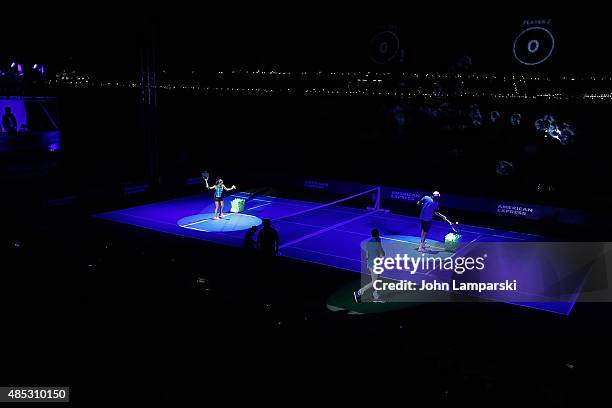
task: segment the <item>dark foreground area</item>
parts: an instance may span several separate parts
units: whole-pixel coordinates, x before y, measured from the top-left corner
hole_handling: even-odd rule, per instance
[[[386,395],[413,400],[417,398],[436,404],[567,406],[604,395],[607,376],[600,375],[608,368],[610,305],[578,303],[569,317],[498,303],[449,303],[413,304],[391,312],[355,315],[346,310],[332,312],[327,306],[329,298],[342,287],[360,284],[354,273],[285,259],[268,262],[244,254],[241,250],[114,224],[92,218],[88,213],[69,206],[34,210],[27,208],[4,210],[1,236],[2,308],[5,312],[3,383],[70,385],[72,403],[96,400],[102,402],[211,401],[212,397],[273,400],[287,390],[320,403],[330,399],[332,393],[341,397],[384,399]]]

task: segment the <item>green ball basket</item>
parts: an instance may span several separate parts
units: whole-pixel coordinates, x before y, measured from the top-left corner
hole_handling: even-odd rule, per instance
[[[450,233],[445,236],[445,249],[448,251],[452,252],[456,252],[461,238],[461,235],[454,233]]]
[[[236,198],[231,201],[231,210],[229,210],[233,213],[239,213],[243,211],[244,211],[245,205],[245,199]]]

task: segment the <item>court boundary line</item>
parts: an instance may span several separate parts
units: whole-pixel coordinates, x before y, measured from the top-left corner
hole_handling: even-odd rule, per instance
[[[204,237],[208,235],[199,235],[197,238],[189,235],[183,235],[177,232],[156,229],[152,227],[135,224],[125,221],[120,221],[106,217],[109,214],[119,214],[126,217],[136,218],[148,221],[152,223],[157,223],[173,227],[181,228],[178,224],[162,221],[140,216],[124,213],[120,211],[115,211],[111,213],[105,213],[94,216],[97,218],[117,223],[124,224],[143,229],[155,231],[176,236],[205,241],[225,245],[225,243],[220,243],[211,239],[205,238],[199,238]],[[213,233],[219,234],[232,239],[240,241],[243,239],[237,236],[231,235],[227,232],[218,231]],[[203,232],[202,230],[194,229],[190,230]],[[241,231],[233,231],[237,233]],[[184,229],[190,229],[189,227]]]
[[[337,258],[344,259],[359,263],[361,265],[365,263],[364,261],[332,254],[324,253],[308,249],[297,247],[292,247],[288,249],[293,249],[301,251],[315,253],[323,255]],[[359,273],[360,275],[364,275],[369,276],[369,272],[365,273],[358,271],[352,271]],[[304,259],[291,257],[293,259],[300,259],[307,262],[312,262]],[[427,275],[421,272],[416,272],[413,274]],[[342,269],[337,266],[333,266],[337,269]],[[329,267],[331,265],[325,264]],[[396,280],[391,278],[387,279]],[[380,275],[386,278],[386,276]],[[280,255],[285,256],[287,255]]]
[[[374,211],[366,213],[348,220],[333,225],[318,231],[312,233],[279,246],[279,249],[285,248],[298,243],[305,240],[312,238],[317,235],[319,235],[334,229],[340,226],[353,222],[371,215],[375,214],[382,210],[374,210]]]

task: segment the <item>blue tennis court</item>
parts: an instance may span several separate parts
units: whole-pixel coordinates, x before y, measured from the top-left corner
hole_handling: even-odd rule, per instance
[[[355,195],[356,199],[368,196],[377,203],[371,208],[356,208],[345,206],[343,201],[325,204],[276,197],[251,195],[247,193],[236,193],[226,198],[227,210],[231,201],[236,198],[245,199],[245,210],[239,213],[227,213],[222,219],[214,220],[214,206],[209,194],[202,194],[105,213],[96,216],[103,219],[166,233],[237,247],[242,247],[246,230],[253,226],[259,226],[264,218],[270,219],[281,238],[280,255],[286,257],[361,273],[365,272],[361,246],[370,236],[370,231],[374,228],[379,229],[383,243],[393,244],[396,248],[400,246],[404,252],[418,254],[416,250],[420,239],[420,223],[417,217],[388,213],[377,208],[381,196],[375,197],[376,189]],[[535,242],[544,240],[540,236],[475,226],[463,225],[460,232],[463,245],[479,242]],[[442,256],[447,255],[444,249],[444,238],[450,231],[448,224],[434,220],[427,240],[433,253]],[[545,299],[540,303],[526,303],[523,305],[567,315],[575,302],[574,298],[567,302],[549,302]],[[390,279],[401,279],[390,275]]]

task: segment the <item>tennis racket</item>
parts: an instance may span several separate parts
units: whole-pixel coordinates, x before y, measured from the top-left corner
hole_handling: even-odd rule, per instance
[[[458,232],[457,227],[458,226],[458,222],[454,222],[454,223],[447,218],[447,217],[442,214],[438,213],[443,220],[449,224],[452,230],[456,233]]]
[[[208,171],[202,171],[201,174],[202,178],[207,181],[209,179],[209,175],[210,176]]]

